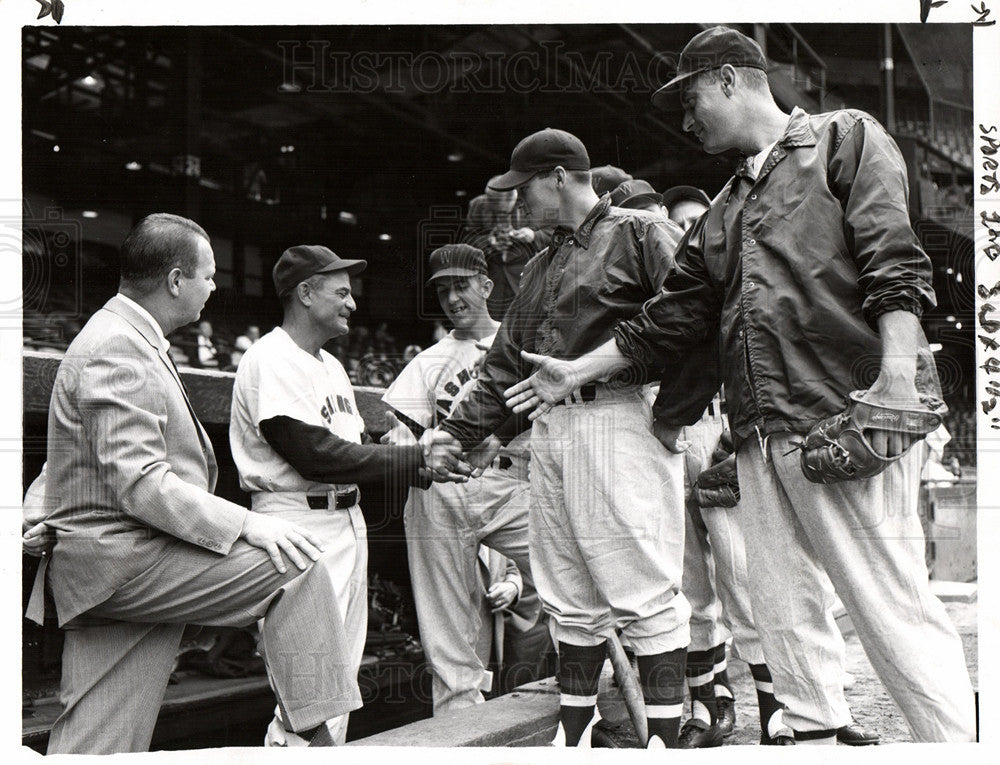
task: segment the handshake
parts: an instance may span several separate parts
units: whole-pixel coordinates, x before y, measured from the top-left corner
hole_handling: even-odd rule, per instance
[[[423,452],[427,477],[436,482],[464,482],[480,476],[499,454],[502,444],[499,438],[492,434],[471,450],[465,451],[455,437],[440,428],[425,431],[419,442]]]
[[[427,480],[442,482],[463,482],[479,477],[498,455],[502,445],[500,439],[492,434],[475,448],[465,451],[455,437],[440,428],[428,428],[418,441],[408,427],[390,411],[386,411],[387,432],[381,437],[381,443],[405,444],[419,444],[423,452],[424,467],[420,469],[421,477]]]

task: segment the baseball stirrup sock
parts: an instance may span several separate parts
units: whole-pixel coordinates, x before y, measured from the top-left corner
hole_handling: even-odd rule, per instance
[[[795,731],[794,737],[797,744],[802,745],[835,745],[837,742],[836,737],[837,729],[825,729],[803,732]]]
[[[688,651],[685,671],[686,681],[690,692],[692,703],[692,716],[708,724],[714,724],[717,720],[717,709],[715,701],[714,681],[715,677],[714,648],[704,651]]]
[[[682,648],[673,651],[650,655],[638,655],[639,676],[644,698],[649,737],[658,736],[667,748],[676,748],[678,744],[679,726],[683,708],[686,650]]]
[[[775,735],[769,729],[769,725],[775,713],[780,712],[782,707],[774,695],[773,683],[771,675],[766,664],[751,664],[749,666],[756,688],[758,702],[761,731],[769,736]]]
[[[727,672],[727,666],[726,643],[721,643],[715,647],[714,652],[715,671],[714,684],[715,697],[723,697],[734,698],[734,694],[732,688]]]
[[[596,646],[578,646],[560,641],[558,674],[560,687],[560,720],[565,736],[565,746],[577,746],[582,734],[593,717],[596,703],[600,674],[607,655],[607,645],[605,641]]]

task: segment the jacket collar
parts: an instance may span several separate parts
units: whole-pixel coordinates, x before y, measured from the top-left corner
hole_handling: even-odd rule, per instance
[[[558,227],[554,232],[552,242],[554,249],[561,245],[566,238],[572,237],[574,241],[585,249],[589,246],[589,240],[594,226],[599,219],[605,215],[611,205],[610,194],[605,194],[600,199],[598,203],[593,207],[579,227],[572,234],[566,227]]]
[[[784,132],[782,136],[775,145],[776,150],[779,151],[779,158],[784,156],[788,149],[801,147],[816,146],[818,139],[810,124],[810,115],[796,105],[792,111]],[[743,157],[737,167],[735,175],[746,177],[753,181],[754,177],[749,170],[749,157]]]
[[[144,310],[137,310],[137,304],[133,301],[120,294],[116,294],[105,304],[103,308],[123,318],[130,324],[155,348],[164,352],[169,348],[169,344],[159,326],[148,312]]]

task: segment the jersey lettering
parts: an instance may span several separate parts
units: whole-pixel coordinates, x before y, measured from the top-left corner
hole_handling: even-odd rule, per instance
[[[353,408],[349,400],[338,393],[335,398],[327,396],[321,410],[321,414],[324,420],[328,423],[332,422],[332,417],[335,412],[350,414],[354,414]]]

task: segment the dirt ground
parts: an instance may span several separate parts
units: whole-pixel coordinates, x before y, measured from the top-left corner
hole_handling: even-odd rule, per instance
[[[913,741],[904,719],[877,677],[852,628],[845,637],[847,670],[854,682],[846,690],[846,696],[856,720],[865,727],[877,731],[884,743]],[[737,660],[730,662],[730,675],[737,699],[737,724],[733,735],[726,739],[725,745],[758,743],[760,734],[753,684],[746,664]],[[978,690],[978,678],[977,603],[945,603],[946,608],[962,639],[967,663],[974,688]]]
[[[858,723],[879,733],[883,743],[907,742],[912,740],[903,716],[878,679],[850,623],[844,627],[846,648],[846,667],[852,681],[846,691],[846,698]],[[753,683],[746,663],[731,659],[729,663],[729,674],[736,697],[736,726],[733,734],[725,739],[724,746],[759,744],[760,729]],[[962,639],[968,668],[974,689],[978,690],[977,603],[949,602],[944,604]],[[630,725],[626,724],[616,728],[614,736],[619,746],[627,747],[638,746]]]

